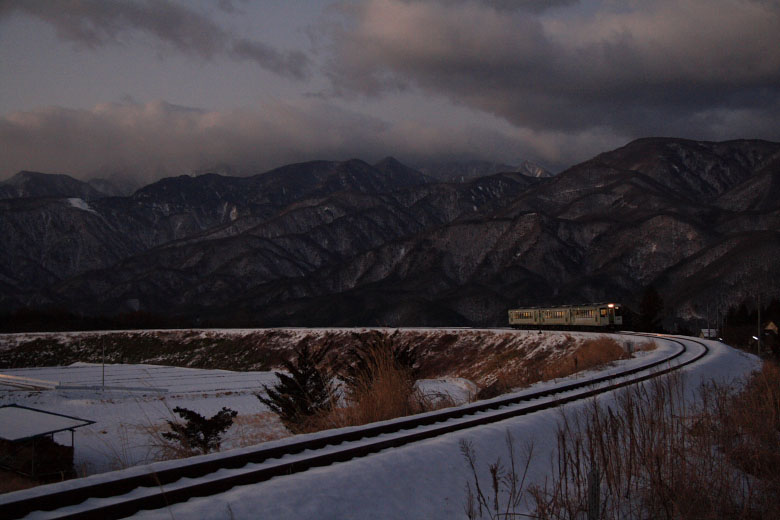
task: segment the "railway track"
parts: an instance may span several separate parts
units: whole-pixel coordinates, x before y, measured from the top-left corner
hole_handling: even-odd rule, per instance
[[[313,467],[324,466],[449,433],[551,408],[650,379],[695,362],[707,354],[708,348],[701,342],[691,339],[683,341],[670,337],[661,337],[679,346],[669,357],[637,367],[587,380],[564,384],[540,391],[502,397],[429,413],[321,434],[268,447],[261,446],[217,454],[194,457],[185,461],[170,461],[127,470],[111,475],[99,475],[53,485],[44,493],[16,493],[0,498],[0,518],[56,518],[60,519],[123,518],[143,510],[163,508],[192,498],[218,494],[236,486],[257,483],[278,476],[301,472]],[[696,343],[701,347],[700,352],[690,352],[685,342]]]

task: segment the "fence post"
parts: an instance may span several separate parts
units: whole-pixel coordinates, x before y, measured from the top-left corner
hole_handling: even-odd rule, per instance
[[[600,516],[600,472],[598,466],[594,465],[589,473],[588,482],[588,520],[599,520]]]

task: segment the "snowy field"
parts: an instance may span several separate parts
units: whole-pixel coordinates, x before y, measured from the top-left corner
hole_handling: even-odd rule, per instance
[[[91,420],[97,423],[76,430],[74,462],[79,474],[84,476],[155,461],[159,454],[151,433],[165,427],[166,421],[177,418],[172,410],[178,406],[192,409],[205,416],[211,416],[225,406],[239,412],[234,425],[224,436],[223,449],[245,446],[289,435],[281,423],[255,396],[265,385],[272,386],[277,380],[273,372],[241,372],[148,365],[106,365],[104,370],[100,364],[76,363],[70,366],[15,369],[3,370],[1,374],[50,382],[66,388],[40,391],[23,390],[0,383],[0,405],[16,404]],[[466,402],[476,391],[476,386],[466,380],[455,378],[421,380],[418,386],[429,395],[447,395],[456,403]],[[70,446],[70,432],[55,435],[56,441]]]
[[[96,423],[76,430],[74,460],[77,473],[83,476],[149,463],[161,459],[159,432],[168,430],[166,421],[178,419],[172,409],[181,406],[210,417],[225,406],[239,412],[234,425],[225,435],[222,450],[252,445],[290,435],[278,419],[254,395],[277,382],[273,371],[239,371],[176,367],[144,363],[106,364],[76,362],[67,366],[32,367],[0,370],[0,378],[4,375],[46,382],[53,390],[23,390],[0,382],[0,405],[16,404],[95,421]],[[482,366],[499,350],[516,349],[526,357],[560,354],[576,339],[596,337],[588,333],[547,333],[540,335],[533,331],[515,331],[459,329],[401,329],[402,333],[421,341],[423,357],[426,352],[425,345],[447,334],[458,339],[446,349],[457,353],[456,358],[479,352],[475,360],[467,363],[469,373],[480,374],[480,385],[489,379],[490,370]],[[169,345],[203,340],[216,341],[226,338],[268,337],[270,333],[281,339],[278,348],[284,348],[282,341],[294,344],[306,338],[349,337],[356,329],[335,329],[229,330],[191,331],[100,332],[2,335],[0,343],[4,349],[23,348],[31,342],[45,341],[54,346],[46,346],[47,355],[69,347],[86,344],[90,339],[97,344],[110,344],[117,336],[144,339],[166,339]],[[468,402],[478,391],[476,380],[459,377],[461,370],[435,378],[418,380],[417,386],[431,398],[443,397],[457,404]],[[635,358],[619,362],[608,370],[618,370],[668,355],[668,347],[649,352],[637,352]],[[200,364],[208,362],[203,346],[190,344]],[[70,445],[70,432],[63,432],[54,438],[62,444]],[[589,377],[589,372],[581,372],[571,378]],[[640,342],[645,340],[626,337],[625,342]]]
[[[16,389],[0,384],[0,405],[16,404],[96,421],[96,424],[76,430],[74,460],[78,474],[86,475],[122,468],[154,460],[156,455],[149,431],[176,417],[172,410],[179,405],[211,416],[225,406],[237,410],[244,418],[261,416],[263,427],[259,428],[254,420],[251,435],[264,440],[283,436],[286,431],[272,414],[264,414],[267,410],[254,395],[265,384],[273,384],[276,379],[272,372],[233,372],[221,370],[206,370],[148,365],[105,365],[105,390],[101,390],[103,383],[102,365],[77,363],[69,366],[3,370],[2,374],[48,380],[74,389],[33,391]],[[236,424],[226,436],[225,447],[239,446],[243,437],[250,435],[246,428]],[[63,444],[70,445],[70,432],[63,432],[54,439]]]
[[[238,487],[217,496],[196,499],[161,510],[140,512],[138,518],[168,519],[173,518],[230,519],[259,518],[288,519],[316,518],[321,519],[403,519],[407,518],[442,519],[465,518],[465,487],[471,476],[461,452],[461,440],[471,441],[478,457],[479,472],[484,486],[488,486],[489,476],[487,465],[500,458],[507,462],[506,433],[512,434],[518,448],[533,442],[534,454],[529,468],[528,482],[543,482],[550,474],[555,445],[555,433],[562,413],[577,413],[590,404],[586,401],[569,404],[563,409],[545,411],[443,436],[402,447],[388,450],[366,457],[285,477],[278,477],[260,484]],[[759,368],[759,360],[754,356],[740,352],[718,342],[707,342],[712,352],[702,361],[683,369],[690,399],[699,383],[712,380],[728,382]],[[615,392],[599,397],[604,404],[614,404]],[[633,359],[623,362],[629,365],[636,364],[640,360]],[[667,344],[658,349],[669,352],[671,345]]]
[[[505,438],[509,431],[520,447],[532,441],[535,453],[528,477],[540,483],[549,473],[555,441],[555,432],[562,410],[551,410],[447,435],[356,460],[235,489],[215,497],[194,499],[166,510],[140,513],[141,518],[466,518],[463,508],[469,471],[460,449],[461,440],[473,442],[483,480],[488,482],[487,464],[506,457]],[[65,389],[30,391],[0,385],[0,404],[14,403],[93,420],[97,423],[77,430],[75,458],[78,471],[86,475],[151,462],[157,456],[149,432],[160,429],[173,416],[172,409],[180,405],[210,416],[226,405],[238,412],[238,421],[226,435],[223,450],[270,441],[271,445],[286,442],[287,431],[253,394],[277,380],[271,371],[234,372],[142,364],[109,364],[105,366],[105,390],[101,390],[104,370],[100,364],[76,363],[68,366],[11,369],[1,370],[2,374],[48,381]],[[685,370],[689,389],[706,380],[731,381],[758,367],[758,359],[716,342],[708,342],[713,353]],[[615,363],[600,371],[581,372],[568,378],[534,385],[529,391],[600,374],[619,371],[669,356],[679,346],[659,339],[658,348]],[[428,394],[448,394],[455,403],[466,402],[478,388],[471,381],[453,376],[418,381],[420,388]],[[549,333],[543,338],[516,333],[534,340],[542,351],[558,350],[563,334]],[[576,402],[565,407],[567,414],[580,410],[585,404]],[[643,341],[626,336],[621,339],[623,343]],[[69,445],[69,432],[59,441]],[[615,397],[608,395],[601,398],[607,404]]]

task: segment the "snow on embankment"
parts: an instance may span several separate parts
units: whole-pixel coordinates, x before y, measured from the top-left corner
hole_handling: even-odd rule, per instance
[[[159,456],[150,442],[150,433],[165,428],[165,421],[173,419],[172,409],[180,405],[211,416],[224,405],[239,411],[238,425],[228,432],[224,448],[240,446],[290,434],[254,395],[277,380],[272,371],[304,341],[317,348],[331,344],[335,358],[376,331],[364,329],[269,329],[261,330],[207,330],[92,332],[0,335],[0,364],[7,375],[47,380],[68,388],[31,393],[0,384],[0,404],[16,403],[98,421],[94,425],[77,431],[75,458],[78,472],[90,474],[151,461]],[[420,364],[418,387],[427,395],[460,404],[474,398],[481,389],[500,379],[507,383],[502,391],[536,382],[542,360],[555,366],[588,340],[598,336],[583,334],[538,333],[497,330],[426,329],[381,329],[383,333],[395,335],[395,342],[416,345]],[[105,372],[101,366],[103,347],[106,354]],[[644,356],[663,354],[644,352]]]
[[[396,343],[413,345],[418,353],[421,377],[439,377],[446,375],[468,378],[480,384],[492,382],[497,370],[520,369],[532,360],[551,359],[564,355],[571,347],[598,336],[585,333],[553,333],[539,334],[533,331],[462,329],[217,329],[197,330],[180,330],[2,334],[0,338],[0,369],[9,368],[68,365],[77,362],[101,362],[114,363],[157,364],[195,368],[266,371],[280,368],[282,360],[291,358],[295,348],[305,342],[315,349],[329,344],[335,357],[377,332],[392,335]]]
[[[533,454],[526,482],[542,482],[551,475],[551,458],[556,446],[556,429],[561,416],[561,410],[548,410],[384,451],[374,455],[248,486],[241,486],[216,496],[191,500],[166,509],[139,513],[138,517],[166,519],[174,518],[235,519],[262,517],[281,519],[316,518],[366,518],[387,519],[410,518],[442,519],[465,518],[465,485],[470,479],[470,471],[461,453],[461,441],[470,441],[477,455],[478,469],[483,484],[489,485],[490,477],[486,466],[500,458],[507,464],[505,440],[508,431],[514,437],[519,455],[525,445],[533,444]],[[745,375],[759,366],[758,359],[717,342],[707,342],[711,349],[710,355],[695,364],[683,369],[689,388],[711,379],[726,381]],[[566,413],[578,413],[591,404],[587,401],[568,404],[565,408]],[[647,354],[652,357],[662,351],[671,352],[676,346],[659,339],[659,351]],[[600,397],[601,403],[610,404],[615,398],[615,392]],[[640,361],[635,359],[622,362],[630,365]]]

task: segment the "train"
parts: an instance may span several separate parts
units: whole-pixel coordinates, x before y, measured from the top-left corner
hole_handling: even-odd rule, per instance
[[[594,330],[616,330],[623,325],[622,306],[618,303],[592,303],[594,304],[571,305],[552,307],[535,307],[511,309],[508,311],[509,325],[515,328],[544,328]]]

